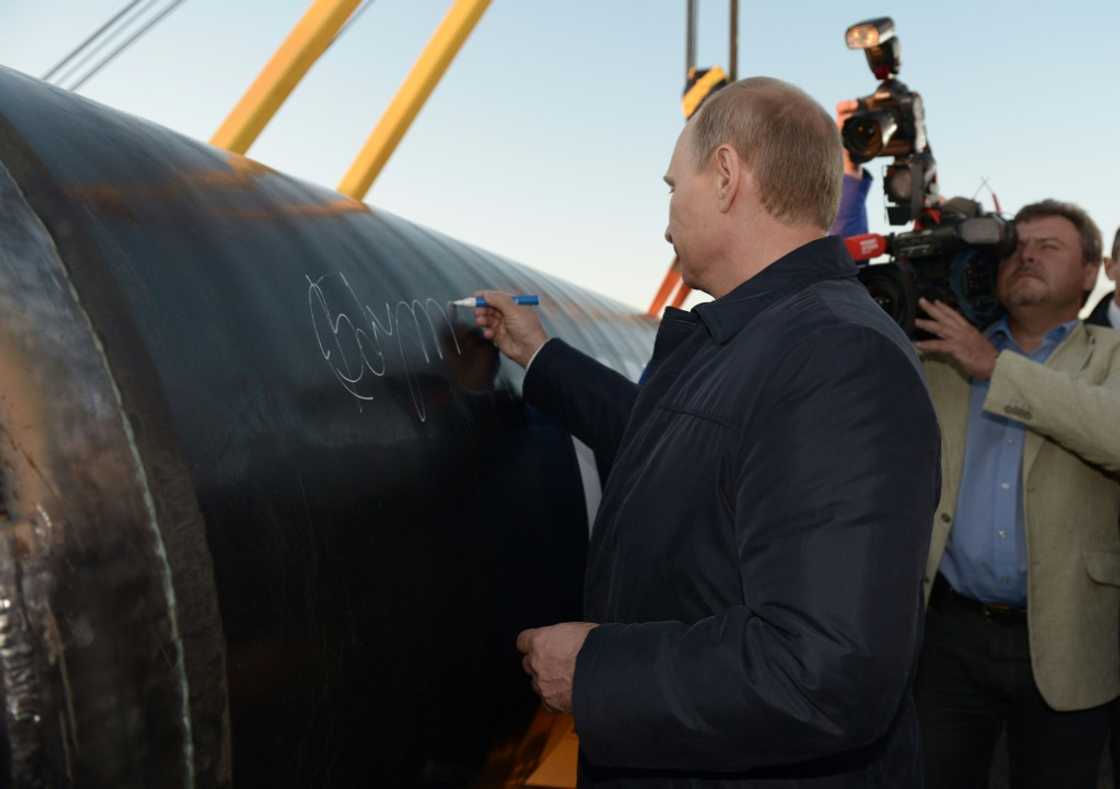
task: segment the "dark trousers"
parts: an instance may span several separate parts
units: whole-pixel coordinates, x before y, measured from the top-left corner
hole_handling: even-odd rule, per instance
[[[1006,728],[1011,789],[1095,789],[1109,726],[1110,705],[1074,712],[1057,712],[1048,706],[1037,689],[1031,669],[1027,626],[1025,616],[985,614],[974,604],[955,595],[941,579],[927,615],[926,636],[915,689],[926,768],[926,789],[986,789],[996,741]]]

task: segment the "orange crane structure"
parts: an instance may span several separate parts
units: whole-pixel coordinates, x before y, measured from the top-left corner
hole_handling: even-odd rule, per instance
[[[687,0],[686,21],[686,44],[685,85],[682,101],[682,110],[685,120],[689,119],[707,97],[720,88],[737,79],[738,65],[738,0],[730,0],[728,72],[717,66],[699,70],[696,65],[698,0]],[[647,311],[651,317],[659,318],[666,305],[680,309],[693,289],[683,282],[679,259],[674,257]]]

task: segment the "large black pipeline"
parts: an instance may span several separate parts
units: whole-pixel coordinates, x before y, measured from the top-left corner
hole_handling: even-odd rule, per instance
[[[487,286],[540,294],[547,329],[634,377],[652,348],[653,323],[618,304],[388,214],[8,70],[0,69],[0,673],[3,694],[0,787],[290,787],[457,786],[505,780],[483,768],[521,739],[536,708],[512,642],[519,628],[578,618],[589,504],[598,480],[572,439],[520,401],[520,370],[505,362],[448,301]]]

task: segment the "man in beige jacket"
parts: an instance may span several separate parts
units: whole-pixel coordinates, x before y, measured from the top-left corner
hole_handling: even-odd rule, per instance
[[[916,689],[929,789],[984,787],[998,735],[1006,727],[1013,787],[1094,787],[1108,728],[1108,703],[1120,694],[1120,357],[1120,333],[1083,324],[1077,317],[1086,291],[1095,284],[1101,255],[1101,233],[1085,212],[1071,204],[1048,200],[1025,207],[1016,217],[1019,248],[999,266],[997,291],[1008,315],[981,334],[946,304],[922,302],[929,319],[917,323],[934,337],[919,343],[942,430],[942,496],[934,522],[925,582],[929,606],[925,644]]]

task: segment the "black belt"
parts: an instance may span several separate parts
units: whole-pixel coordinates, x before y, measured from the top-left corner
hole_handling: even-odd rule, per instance
[[[956,592],[942,574],[938,573],[935,579],[930,599],[930,606],[942,612],[959,611],[978,614],[992,621],[1007,624],[1027,624],[1027,610],[1003,604],[981,602]]]

